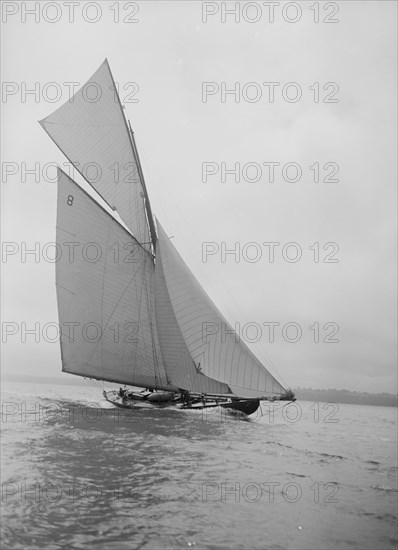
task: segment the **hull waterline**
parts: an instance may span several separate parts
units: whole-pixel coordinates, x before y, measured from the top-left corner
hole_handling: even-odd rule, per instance
[[[157,393],[131,393],[128,398],[122,397],[116,391],[104,392],[103,393],[106,400],[117,407],[124,408],[133,409],[144,406],[157,407],[173,407],[185,410],[201,410],[211,408],[219,407],[231,413],[242,413],[248,416],[254,413],[259,408],[260,402],[258,399],[226,399],[222,400],[206,399],[194,399],[188,403],[184,402],[179,395],[175,396],[169,392],[156,394]]]

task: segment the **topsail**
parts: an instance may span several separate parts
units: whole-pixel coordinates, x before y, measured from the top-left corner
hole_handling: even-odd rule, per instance
[[[75,167],[110,206],[115,209],[135,237],[146,249],[150,251],[151,232],[148,224],[145,205],[145,190],[136,153],[107,59],[94,74],[73,97],[40,123],[61,150]]]

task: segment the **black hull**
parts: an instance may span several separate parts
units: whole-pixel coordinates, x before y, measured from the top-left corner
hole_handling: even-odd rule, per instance
[[[113,398],[110,398],[105,391],[104,396],[109,402],[118,407],[123,408],[134,409],[143,405],[147,407],[176,407],[180,409],[191,410],[198,410],[217,407],[220,407],[233,414],[238,412],[247,415],[252,415],[258,408],[261,402],[257,399],[234,399],[226,401],[211,400],[205,401],[197,399],[188,404],[186,403],[182,403],[180,399],[163,402],[152,401],[148,400],[147,396],[142,396],[135,394],[131,399],[120,399],[113,391]]]
[[[253,414],[257,410],[260,405],[259,400],[240,400],[238,401],[233,401],[230,403],[220,403],[220,406],[224,408],[233,411],[237,411],[249,415]]]

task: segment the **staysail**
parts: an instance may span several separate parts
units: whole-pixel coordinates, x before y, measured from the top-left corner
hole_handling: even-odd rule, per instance
[[[205,292],[186,265],[157,220],[157,225],[159,241],[157,249],[157,262],[161,258],[162,268],[165,282],[176,320],[191,356],[196,365],[200,365],[201,372],[212,379],[217,380],[229,386],[233,393],[241,397],[255,397],[279,395],[287,392],[282,386],[262,364],[235,332]],[[164,292],[157,284],[155,290],[155,301],[159,299],[159,295]],[[159,330],[163,327],[159,323]]]
[[[57,245],[56,279],[63,371],[91,378],[144,387],[171,390],[176,388],[171,385],[164,369],[154,321],[154,265],[151,257],[130,233],[126,230],[77,184],[63,172],[58,170]]]
[[[195,364],[188,349],[178,324],[170,298],[165,278],[162,262],[162,256],[157,248],[155,271],[155,314],[160,346],[166,371],[173,385],[195,393],[222,394],[230,394],[232,393],[227,384],[220,382],[205,375],[201,370],[201,366],[199,363]]]
[[[106,59],[91,78],[64,104],[40,123],[53,140],[70,161],[99,194],[120,216],[137,240],[149,251],[155,238],[149,226],[145,207],[146,195],[145,183],[143,182],[134,142],[128,128],[119,97],[107,60]]]

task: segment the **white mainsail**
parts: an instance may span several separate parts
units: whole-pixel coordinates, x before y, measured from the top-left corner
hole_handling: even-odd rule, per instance
[[[157,225],[159,241],[157,248],[157,258],[161,257],[162,267],[168,292],[176,320],[192,358],[196,364],[200,363],[201,371],[209,377],[228,385],[232,392],[240,397],[257,397],[282,394],[287,392],[262,364],[235,332],[214,304],[186,265],[157,220]],[[159,288],[155,286],[155,300],[158,300]],[[163,329],[161,324],[158,329]]]
[[[76,168],[111,207],[115,209],[135,237],[146,249],[150,250],[151,233],[148,226],[144,204],[145,198],[145,184],[141,179],[134,143],[128,129],[114,81],[107,60],[105,60],[91,78],[76,92],[74,96],[40,123],[56,144]]]
[[[159,347],[154,320],[153,300],[154,296],[154,265],[151,257],[123,227],[60,169],[58,175],[57,242],[59,254],[56,264],[56,278],[63,371],[91,378],[150,388],[173,389],[166,376]]]

